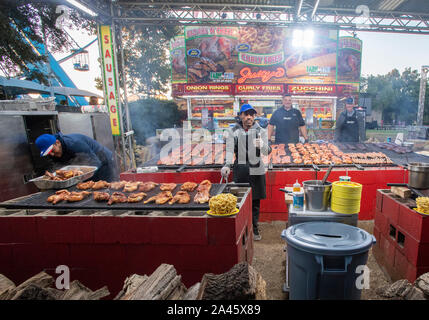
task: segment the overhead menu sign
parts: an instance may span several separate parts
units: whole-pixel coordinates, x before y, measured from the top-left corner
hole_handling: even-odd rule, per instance
[[[290,28],[245,26],[241,27],[224,27],[186,26],[185,31],[187,83],[211,83],[218,82],[238,84],[281,84],[288,83],[311,84],[336,84],[337,60],[338,30],[315,29],[312,43],[307,47],[294,45],[294,30]]]
[[[107,25],[100,25],[98,32],[99,46],[101,50],[103,77],[105,100],[109,111],[112,133],[112,135],[117,136],[121,135],[119,106],[119,94],[116,79],[116,72],[112,39],[111,27]]]

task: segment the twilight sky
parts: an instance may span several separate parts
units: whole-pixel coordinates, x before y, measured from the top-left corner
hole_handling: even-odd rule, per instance
[[[411,67],[420,71],[422,65],[429,65],[429,36],[408,34],[386,33],[362,32],[358,32],[357,35],[363,42],[362,69],[362,76],[370,75],[385,74],[395,68],[401,72],[407,67]],[[95,43],[88,48],[90,61],[90,71],[86,72],[74,71],[71,59],[61,65],[64,69],[79,88],[103,94],[95,88],[94,78],[102,75],[97,61],[99,54],[98,47],[98,43]],[[91,41],[96,36],[89,36],[80,32],[71,30],[69,32],[79,45],[83,46]],[[54,56],[58,59],[67,55],[63,53]],[[340,36],[348,36],[351,34],[341,32]]]

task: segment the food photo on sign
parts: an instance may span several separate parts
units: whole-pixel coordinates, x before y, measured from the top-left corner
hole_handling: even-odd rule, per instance
[[[340,82],[360,82],[361,64],[362,44],[362,40],[352,37],[342,37],[339,39],[338,60],[338,71],[337,80]]]
[[[177,36],[170,40],[170,46],[171,68],[171,79],[172,83],[186,83],[186,53],[185,40],[183,35]]]
[[[234,79],[233,69],[237,61],[237,53],[236,49],[237,43],[237,28],[221,27],[185,27],[185,33],[186,51],[187,73],[189,83],[226,82],[232,83]]]
[[[284,66],[286,70],[287,80],[288,83],[313,83],[334,84],[336,81],[336,59],[337,49],[338,31],[334,30],[304,30],[297,29],[293,30],[288,30],[284,44],[285,58]]]

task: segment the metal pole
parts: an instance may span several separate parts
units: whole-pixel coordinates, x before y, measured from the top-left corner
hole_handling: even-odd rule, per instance
[[[423,123],[424,112],[425,98],[427,80],[427,74],[429,70],[429,66],[422,66],[421,78],[420,82],[420,86],[419,101],[417,119],[417,125],[422,127]]]
[[[117,53],[116,40],[115,20],[113,18],[112,21],[112,45],[114,52],[114,61],[116,68],[116,76],[115,74],[117,84],[118,103],[118,104],[120,119],[119,118],[121,129],[121,145],[124,163],[123,164],[126,171],[129,169],[127,158],[126,148],[125,144],[123,119],[122,114],[122,103],[120,97],[120,85],[118,73]],[[114,17],[113,6],[111,3],[111,16]]]
[[[132,124],[130,120],[129,108],[128,105],[127,90],[126,73],[125,71],[124,56],[122,38],[122,29],[119,25],[119,44],[121,55],[121,64],[122,70],[121,74],[123,86],[124,94],[124,105],[126,128],[128,133],[132,133]],[[133,139],[134,134],[128,134],[126,138],[128,140],[128,144],[129,150],[128,150],[132,168],[136,168],[135,156],[134,151],[134,137]]]

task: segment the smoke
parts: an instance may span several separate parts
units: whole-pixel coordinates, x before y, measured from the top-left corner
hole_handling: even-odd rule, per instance
[[[181,127],[181,120],[184,120],[184,116],[179,110],[177,104],[171,101],[164,101],[153,99],[142,99],[137,101],[136,101],[129,104],[129,108],[132,127],[135,133],[136,142],[141,145],[145,145],[148,138],[156,135],[156,129],[174,128],[174,126]]]

